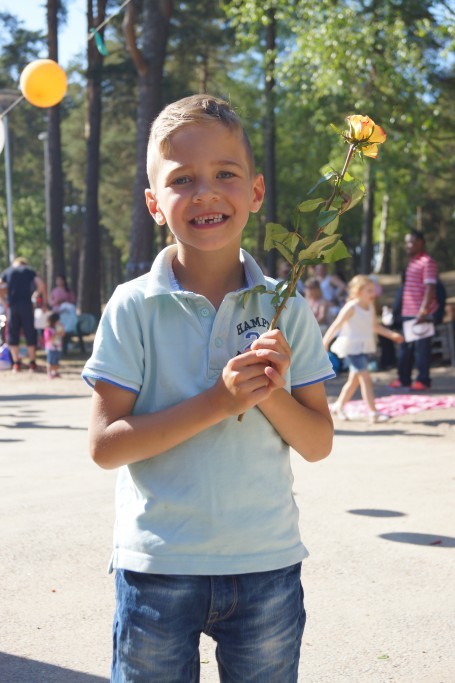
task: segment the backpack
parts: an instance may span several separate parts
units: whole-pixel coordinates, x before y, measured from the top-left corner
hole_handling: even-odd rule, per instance
[[[439,324],[443,321],[445,313],[445,308],[447,296],[447,292],[445,287],[441,280],[438,277],[436,284],[436,296],[438,303],[438,308],[434,314],[434,320],[435,324]]]

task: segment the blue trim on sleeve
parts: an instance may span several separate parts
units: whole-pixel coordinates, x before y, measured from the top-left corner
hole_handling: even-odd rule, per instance
[[[82,379],[93,389],[96,381],[102,381],[130,392],[136,394],[134,395],[139,395],[139,391],[121,384],[113,381],[102,376],[95,375],[91,374],[81,374]]]
[[[313,385],[313,384],[322,382],[336,377],[336,373],[331,373],[331,374],[314,380],[312,381],[296,385],[291,385],[291,389],[301,388],[300,387]]]

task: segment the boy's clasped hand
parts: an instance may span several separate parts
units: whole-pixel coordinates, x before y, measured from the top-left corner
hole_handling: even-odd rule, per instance
[[[235,415],[242,413],[268,398],[272,392],[285,386],[285,375],[290,363],[291,350],[280,330],[272,330],[263,334],[251,344],[250,350],[231,359],[226,365],[216,385],[220,398],[228,414]]]

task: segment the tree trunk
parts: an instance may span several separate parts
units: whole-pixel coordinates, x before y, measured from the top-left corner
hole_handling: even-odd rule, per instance
[[[127,267],[127,278],[132,279],[149,270],[155,254],[154,235],[154,223],[145,204],[144,191],[149,185],[146,170],[146,161],[147,147],[151,124],[162,109],[163,103],[162,80],[172,8],[172,0],[144,0],[143,7],[142,48],[137,47],[134,29],[135,19],[133,2],[127,6],[123,27],[127,44],[138,73],[138,94],[136,156],[136,173],[133,191],[133,201],[132,224],[130,252]]]
[[[85,213],[83,229],[83,240],[80,265],[78,295],[79,305],[81,312],[93,313],[98,319],[101,314],[101,241],[99,217],[98,195],[100,162],[100,149],[102,106],[102,75],[103,57],[98,51],[94,40],[88,41],[87,118],[86,126],[87,132],[87,156]],[[104,21],[107,0],[97,0],[97,16],[93,15],[93,0],[88,0],[87,6],[88,28],[94,28]]]
[[[416,209],[416,229],[420,231],[424,230],[423,229],[423,214],[422,205],[419,204]]]
[[[366,164],[365,169],[365,197],[363,203],[363,219],[362,224],[361,247],[360,270],[361,274],[367,274],[371,273],[373,249],[373,230],[374,208],[375,186],[375,174],[373,164]]]
[[[275,83],[276,27],[275,8],[266,11],[268,20],[266,30],[265,97],[265,110],[266,114],[265,123],[265,161],[264,172],[266,188],[265,202],[266,222],[276,222],[277,216],[275,141],[276,136],[275,113]],[[272,277],[276,277],[277,250],[273,249],[267,252],[267,266],[268,274]]]
[[[376,273],[383,273],[384,271],[386,251],[386,243],[387,231],[389,208],[390,197],[387,191],[383,198],[381,219],[380,232],[379,247],[378,258],[375,270]]]
[[[47,139],[43,143],[48,145],[46,156],[48,166],[45,170],[48,179],[46,191],[46,199],[48,210],[48,219],[49,223],[47,227],[50,244],[50,261],[47,274],[49,287],[54,283],[56,275],[66,275],[63,230],[63,207],[64,203],[63,196],[64,190],[61,147],[60,120],[60,104],[48,109],[48,122]],[[58,63],[58,0],[47,0],[48,53],[50,58]]]

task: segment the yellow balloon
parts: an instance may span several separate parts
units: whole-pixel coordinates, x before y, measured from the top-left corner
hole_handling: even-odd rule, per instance
[[[45,108],[51,107],[59,103],[65,95],[67,88],[67,78],[64,70],[58,63],[50,59],[38,59],[28,64],[21,73],[20,80],[20,88],[26,100],[34,106]]]

